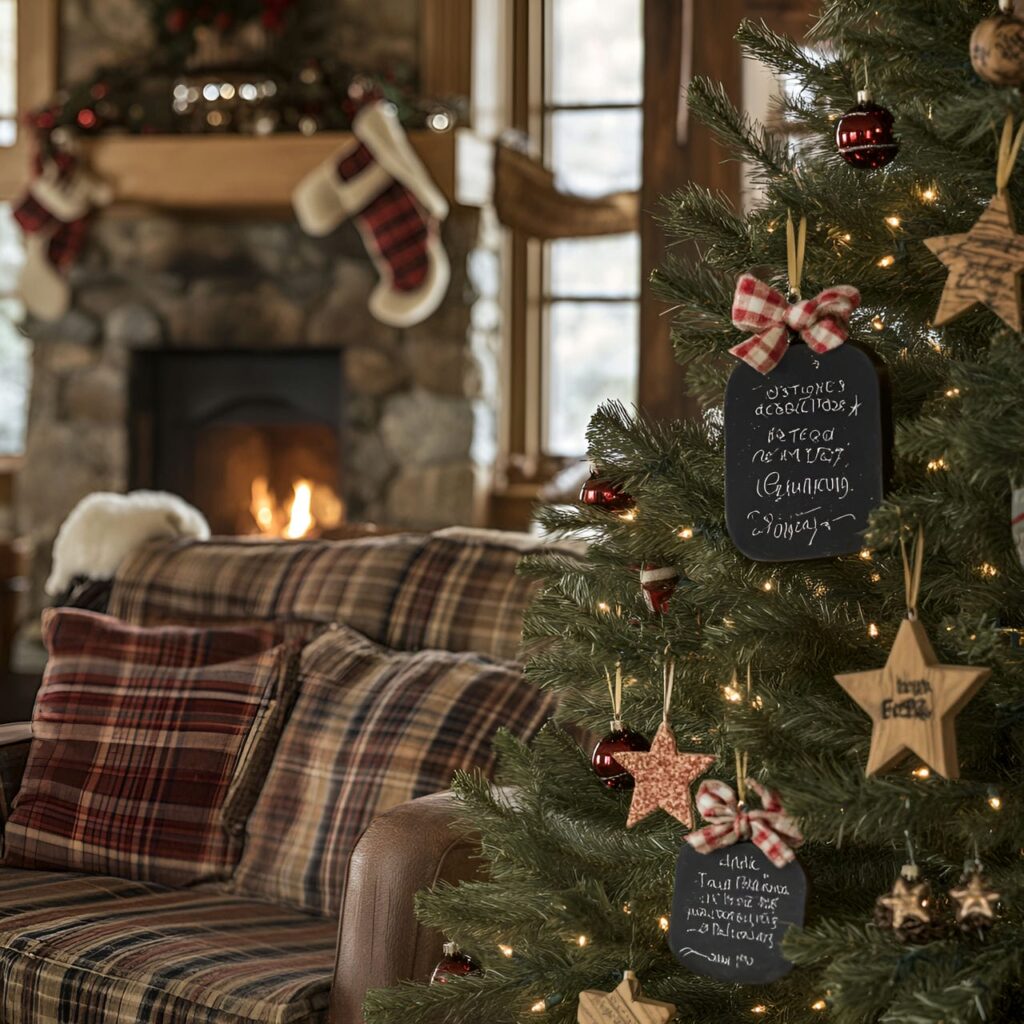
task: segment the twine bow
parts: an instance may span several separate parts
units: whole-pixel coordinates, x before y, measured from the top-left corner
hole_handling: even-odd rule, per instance
[[[762,786],[753,779],[747,779],[745,784],[758,795],[762,804],[762,809],[750,809],[738,799],[736,792],[727,784],[718,780],[704,780],[699,787],[696,800],[699,811],[708,824],[703,828],[687,835],[685,840],[699,852],[706,854],[745,840],[750,840],[767,856],[774,866],[782,868],[795,859],[794,849],[803,842],[802,834],[796,824],[785,813],[778,794]]]
[[[797,237],[791,216],[787,219],[787,249],[791,302],[780,292],[751,274],[744,274],[739,278],[733,300],[732,321],[737,328],[755,333],[729,351],[762,374],[770,373],[778,364],[789,347],[789,330],[796,331],[814,352],[823,354],[836,348],[848,339],[848,317],[860,303],[860,292],[850,285],[837,285],[824,290],[812,299],[802,300],[799,292],[806,239],[806,220],[802,219]]]

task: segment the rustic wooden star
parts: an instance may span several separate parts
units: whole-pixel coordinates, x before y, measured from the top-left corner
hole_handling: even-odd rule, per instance
[[[889,894],[879,897],[876,903],[887,908],[892,914],[892,929],[899,929],[907,920],[928,922],[930,915],[927,907],[930,894],[930,888],[927,882],[908,879],[902,873],[894,884]]]
[[[635,785],[626,825],[631,827],[657,809],[663,809],[692,830],[694,826],[690,789],[694,781],[707,770],[716,759],[713,755],[678,752],[675,738],[667,722],[662,722],[648,751],[615,753],[616,760],[634,777]]]
[[[644,998],[638,979],[633,971],[626,970],[621,983],[612,991],[591,990],[580,992],[577,1019],[580,1024],[666,1024],[676,1013],[676,1005]]]
[[[969,917],[976,914],[991,921],[995,916],[995,905],[1000,899],[1002,894],[990,888],[980,872],[974,870],[968,878],[957,887],[950,890],[950,895],[956,906],[955,915],[958,925]]]
[[[909,753],[914,753],[932,769],[948,779],[959,778],[955,726],[955,717],[978,690],[990,673],[990,669],[973,666],[953,666],[939,664],[924,628],[917,619],[903,620],[884,668],[839,675],[835,679],[858,705],[871,716],[874,725],[866,774],[870,776],[894,766]]]
[[[996,194],[969,232],[925,239],[925,244],[938,259],[950,269],[934,320],[935,326],[942,326],[979,304],[984,304],[1014,330],[1020,331],[1022,327],[1020,274],[1024,269],[1024,235],[1017,234],[1014,215],[1008,193],[1002,192]]]

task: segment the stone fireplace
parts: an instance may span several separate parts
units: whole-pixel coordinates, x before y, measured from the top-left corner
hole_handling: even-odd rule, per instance
[[[494,374],[473,313],[478,294],[469,270],[478,241],[477,212],[456,208],[443,229],[454,278],[442,307],[422,324],[401,331],[378,323],[367,312],[366,299],[377,278],[356,231],[347,224],[328,239],[311,240],[289,221],[202,220],[151,213],[125,217],[114,211],[96,220],[84,258],[73,270],[74,306],[60,321],[26,325],[35,346],[25,466],[19,482],[18,514],[33,555],[31,615],[40,607],[52,540],[75,501],[95,490],[123,490],[134,485],[167,487],[200,504],[218,530],[253,533],[247,514],[255,476],[264,476],[279,505],[288,503],[296,480],[317,479],[334,489],[348,519],[417,528],[477,522],[487,480],[484,462],[493,446],[491,422],[481,403],[481,381]]]

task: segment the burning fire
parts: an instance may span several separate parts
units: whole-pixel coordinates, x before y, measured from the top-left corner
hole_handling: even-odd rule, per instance
[[[299,539],[316,534],[320,530],[336,527],[344,520],[344,504],[331,487],[325,484],[317,484],[305,477],[293,481],[291,499],[280,505],[265,476],[257,476],[251,483],[250,510],[260,535],[288,539]]]

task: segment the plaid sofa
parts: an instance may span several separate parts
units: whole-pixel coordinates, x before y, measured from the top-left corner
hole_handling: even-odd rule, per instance
[[[471,876],[475,870],[472,845],[452,831],[453,809],[447,793],[402,804],[375,819],[356,844],[345,876],[337,920],[234,894],[228,885],[206,884],[186,889],[80,874],[0,868],[0,1021],[10,1024],[358,1024],[366,990],[407,978],[424,979],[439,955],[441,938],[416,923],[412,910],[413,893],[427,885]],[[336,542],[256,543],[232,540],[166,542],[141,548],[120,567],[111,589],[108,613],[138,625],[273,622],[286,634],[307,638],[324,625],[340,622],[389,647],[407,652],[429,648],[515,658],[519,648],[522,616],[535,584],[514,574],[520,554],[538,545],[532,539],[483,531],[453,530],[427,535],[400,534]],[[31,737],[26,725],[0,727],[0,819],[16,793]]]

